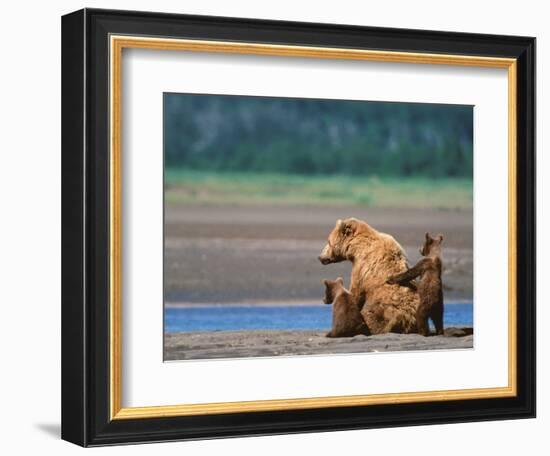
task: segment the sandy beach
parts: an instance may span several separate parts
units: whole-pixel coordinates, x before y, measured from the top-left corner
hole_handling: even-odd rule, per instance
[[[360,335],[350,338],[339,338],[333,339],[325,337],[326,331],[296,331],[274,330],[234,331],[183,333],[170,333],[165,335],[165,361],[176,360],[283,356],[329,354],[434,350],[463,349],[473,349],[473,328],[447,328],[444,336],[436,336],[424,337],[417,334],[386,334],[371,336]]]

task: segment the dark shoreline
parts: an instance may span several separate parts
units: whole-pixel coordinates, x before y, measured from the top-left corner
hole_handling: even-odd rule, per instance
[[[261,357],[340,354],[436,350],[473,349],[473,327],[448,327],[444,336],[432,336],[426,337],[416,334],[398,334],[392,333],[370,336],[359,335],[351,338],[326,338],[326,331],[266,330],[232,331],[169,333],[164,336],[164,361],[186,360]]]

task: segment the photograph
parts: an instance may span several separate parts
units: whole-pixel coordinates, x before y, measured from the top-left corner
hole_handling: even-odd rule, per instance
[[[171,361],[465,349],[474,348],[473,243],[474,106],[355,100],[295,98],[164,92],[163,97],[164,174],[164,361]]]
[[[51,381],[61,399],[61,439],[85,447],[147,443],[209,440],[277,435],[318,434],[396,433],[404,426],[464,429],[463,423],[483,422],[482,442],[490,425],[502,436],[505,422],[514,419],[514,430],[537,416],[536,250],[536,30],[522,21],[507,30],[487,20],[490,15],[450,15],[455,26],[393,10],[402,20],[389,25],[370,15],[312,17],[311,10],[272,17],[211,9],[207,15],[173,10],[160,12],[86,8],[63,14],[61,22],[61,137],[50,124],[45,127],[61,145],[61,291],[61,311],[35,323],[62,331],[54,346],[62,368]],[[21,210],[34,216],[43,205],[23,204]],[[52,179],[45,165],[28,168]],[[438,431],[440,448],[454,439]],[[18,288],[13,303],[25,297],[25,286]],[[43,388],[36,393],[49,401],[53,396]],[[17,358],[34,350],[12,350]],[[11,194],[26,186],[14,181]],[[51,74],[59,89],[59,69]],[[51,41],[59,52],[58,32]]]

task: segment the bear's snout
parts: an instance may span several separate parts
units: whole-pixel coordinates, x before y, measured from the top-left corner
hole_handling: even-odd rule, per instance
[[[330,258],[323,256],[324,255],[319,255],[318,259],[323,265],[327,265],[327,264],[331,263],[331,262]]]
[[[318,257],[319,261],[324,265],[326,265],[332,262],[332,256],[330,246],[327,244],[323,249]]]

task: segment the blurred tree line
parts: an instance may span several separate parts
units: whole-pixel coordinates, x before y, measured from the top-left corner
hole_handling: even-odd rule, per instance
[[[265,172],[320,175],[324,174],[447,177],[473,177],[473,110],[472,106],[330,100],[211,95],[164,94],[165,159],[167,167],[201,170]]]

